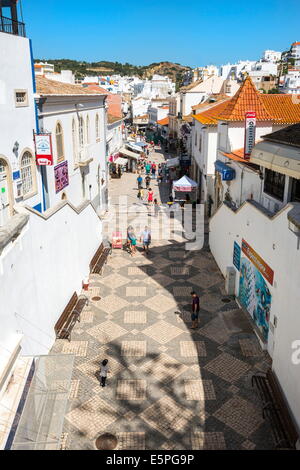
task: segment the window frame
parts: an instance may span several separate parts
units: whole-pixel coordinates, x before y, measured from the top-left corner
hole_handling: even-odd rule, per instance
[[[56,149],[57,163],[61,163],[61,162],[65,161],[65,157],[64,140],[64,134],[63,127],[60,121],[57,121],[55,128],[55,137]],[[62,156],[59,156],[59,151],[58,153],[59,148],[58,143],[58,136],[60,136],[61,140],[61,146]],[[58,126],[60,127],[61,131],[58,135],[58,131],[57,133]]]
[[[284,199],[286,179],[286,175],[283,174],[266,168],[264,174],[264,186],[263,190],[265,194],[283,203]],[[279,182],[275,180],[281,179],[280,185],[277,183]]]
[[[27,149],[24,149],[20,157],[20,176],[22,183],[22,194],[23,200],[29,199],[30,198],[34,196],[37,192],[36,168],[35,158],[33,153],[30,149],[26,148]],[[24,186],[25,188],[24,179],[25,179],[24,174],[24,170],[30,168],[31,174],[30,173],[31,183],[31,188],[25,194],[24,191]],[[27,165],[22,165],[22,161],[23,161],[27,153],[29,157],[29,163],[25,164]]]
[[[14,92],[15,107],[28,107],[29,105],[28,94],[28,90],[26,89],[15,89]],[[24,102],[18,102],[17,98],[17,94],[19,93],[23,93],[25,94],[25,98]]]
[[[100,140],[100,118],[98,113],[97,112],[95,119],[96,138],[96,142],[100,142],[101,138]]]

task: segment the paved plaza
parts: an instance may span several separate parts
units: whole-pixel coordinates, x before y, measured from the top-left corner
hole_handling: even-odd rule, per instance
[[[72,354],[76,356],[63,432],[63,449],[95,449],[95,439],[106,431],[118,437],[118,449],[183,450],[272,449],[273,445],[268,424],[263,421],[260,401],[251,386],[251,374],[266,370],[270,364],[267,356],[261,350],[248,320],[232,298],[228,298],[224,289],[224,280],[207,247],[197,252],[186,251],[184,239],[175,219],[170,239],[154,239],[149,257],[143,254],[140,247],[136,256],[132,258],[125,250],[114,250],[102,275],[90,275],[89,302],[72,332],[72,341],[57,340],[52,350],[52,354]],[[136,193],[136,175],[127,175],[111,182],[112,204],[117,204],[117,194],[128,194],[135,203]],[[191,330],[190,306],[192,289],[199,293],[201,305],[199,329]],[[99,363],[106,358],[110,361],[106,388],[99,387]],[[163,198],[169,187],[159,189],[155,182],[154,193]],[[153,229],[153,214],[148,217]],[[154,223],[160,225],[160,217]],[[101,300],[91,300],[98,296]]]

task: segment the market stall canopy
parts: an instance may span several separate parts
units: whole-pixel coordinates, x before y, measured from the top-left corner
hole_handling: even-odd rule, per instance
[[[119,157],[115,160],[115,162],[114,163],[118,165],[126,165],[128,161],[128,159],[127,158]]]
[[[136,151],[140,153],[144,151],[143,150],[140,146],[134,144],[128,143],[124,144],[128,147],[129,147],[130,150],[132,150]]]
[[[135,145],[137,145],[141,147],[147,147],[147,143],[141,142],[135,142]]]
[[[172,158],[166,161],[166,166],[169,168],[176,167],[180,165],[180,161],[179,157],[174,157],[176,158]]]
[[[173,182],[173,188],[175,191],[186,192],[190,192],[198,188],[198,184],[187,176],[185,175],[179,180]]]
[[[132,152],[124,147],[123,147],[118,151],[122,154],[128,156],[128,157],[133,159],[138,160],[139,156],[139,155],[133,152]]]

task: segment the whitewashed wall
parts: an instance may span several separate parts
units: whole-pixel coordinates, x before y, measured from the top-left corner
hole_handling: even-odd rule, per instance
[[[23,333],[22,355],[34,355],[47,354],[55,341],[54,326],[63,311],[74,291],[80,293],[83,279],[89,272],[89,264],[94,254],[102,241],[102,224],[91,204],[87,204],[79,214],[66,201],[62,207],[50,216],[49,211],[43,215],[48,216],[47,220],[41,215],[28,211],[24,208],[17,210],[30,213],[29,221],[22,231],[19,237],[5,248],[0,257],[0,321],[1,325],[0,334],[0,342],[7,342],[8,337],[12,337],[18,332]]]
[[[46,167],[48,187],[49,203],[49,208],[60,202],[64,193],[70,202],[75,205],[79,204],[85,199],[89,199],[101,208],[101,201],[99,201],[99,177],[107,180],[106,173],[106,124],[105,109],[103,103],[103,98],[88,98],[84,96],[77,98],[67,96],[55,97],[49,97],[43,107],[43,111],[40,115],[40,126],[52,134],[52,138],[54,158],[54,165]],[[86,152],[93,161],[86,167],[80,168],[75,162],[72,134],[72,123],[74,118],[78,135],[78,117],[82,116],[84,120],[84,133],[86,142],[86,129],[87,115],[89,118],[89,143],[84,146]],[[59,121],[63,129],[64,143],[64,155],[65,159],[68,163],[69,185],[56,194],[55,184],[54,169],[60,162],[57,161],[57,156],[55,132],[56,126]],[[100,136],[98,140],[96,138],[96,115],[99,115]],[[85,197],[83,191],[82,174],[85,173]],[[75,107],[76,102],[84,105],[77,111]]]
[[[271,314],[270,321],[274,323],[274,314],[278,320],[277,327],[274,331],[274,337],[270,329],[268,345],[268,351],[273,359],[273,368],[277,376],[297,423],[300,429],[300,365],[293,364],[292,359],[293,350],[292,345],[294,341],[300,341],[300,317],[299,313],[300,297],[300,251],[297,238],[289,229],[287,215],[293,206],[289,205],[271,219],[251,204],[247,202],[235,213],[224,204],[219,208],[210,221],[210,247],[213,255],[221,271],[225,277],[227,266],[233,266],[233,252],[234,240],[240,245],[243,237],[274,271],[274,286],[270,287],[272,298]],[[236,272],[236,294],[238,294],[238,285],[239,273]]]

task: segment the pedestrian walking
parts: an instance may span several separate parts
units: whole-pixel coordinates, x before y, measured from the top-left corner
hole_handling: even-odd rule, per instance
[[[141,200],[143,200],[144,196],[144,192],[143,188],[141,188],[138,190],[137,197]]]
[[[151,243],[151,233],[148,227],[146,225],[145,228],[141,234],[140,237],[140,242],[144,243],[143,244],[143,251],[147,254],[149,254],[149,247]]]
[[[149,175],[150,174],[151,166],[150,162],[147,162],[145,167],[146,171],[146,174]]]
[[[151,167],[152,179],[155,179],[156,173],[156,165],[153,161]]]
[[[149,175],[148,175],[145,177],[146,189],[149,189],[150,184],[151,180]]]
[[[130,228],[127,233],[127,239],[129,244],[130,252],[131,256],[134,256],[136,253],[137,238],[134,231],[133,227],[130,226]]]
[[[108,360],[106,359],[104,360],[103,360],[100,366],[100,370],[101,384],[102,387],[105,387],[106,383],[107,375],[108,372],[111,372],[108,369]]]
[[[200,307],[200,300],[197,294],[193,291],[191,292],[192,300],[192,313],[191,317],[192,321],[192,325],[191,328],[194,329],[198,328],[198,323]]]
[[[141,175],[139,175],[137,179],[138,185],[138,189],[141,189],[142,187],[142,185],[143,179]]]
[[[152,205],[153,201],[153,192],[151,188],[149,188],[148,195],[148,204],[151,205]]]

